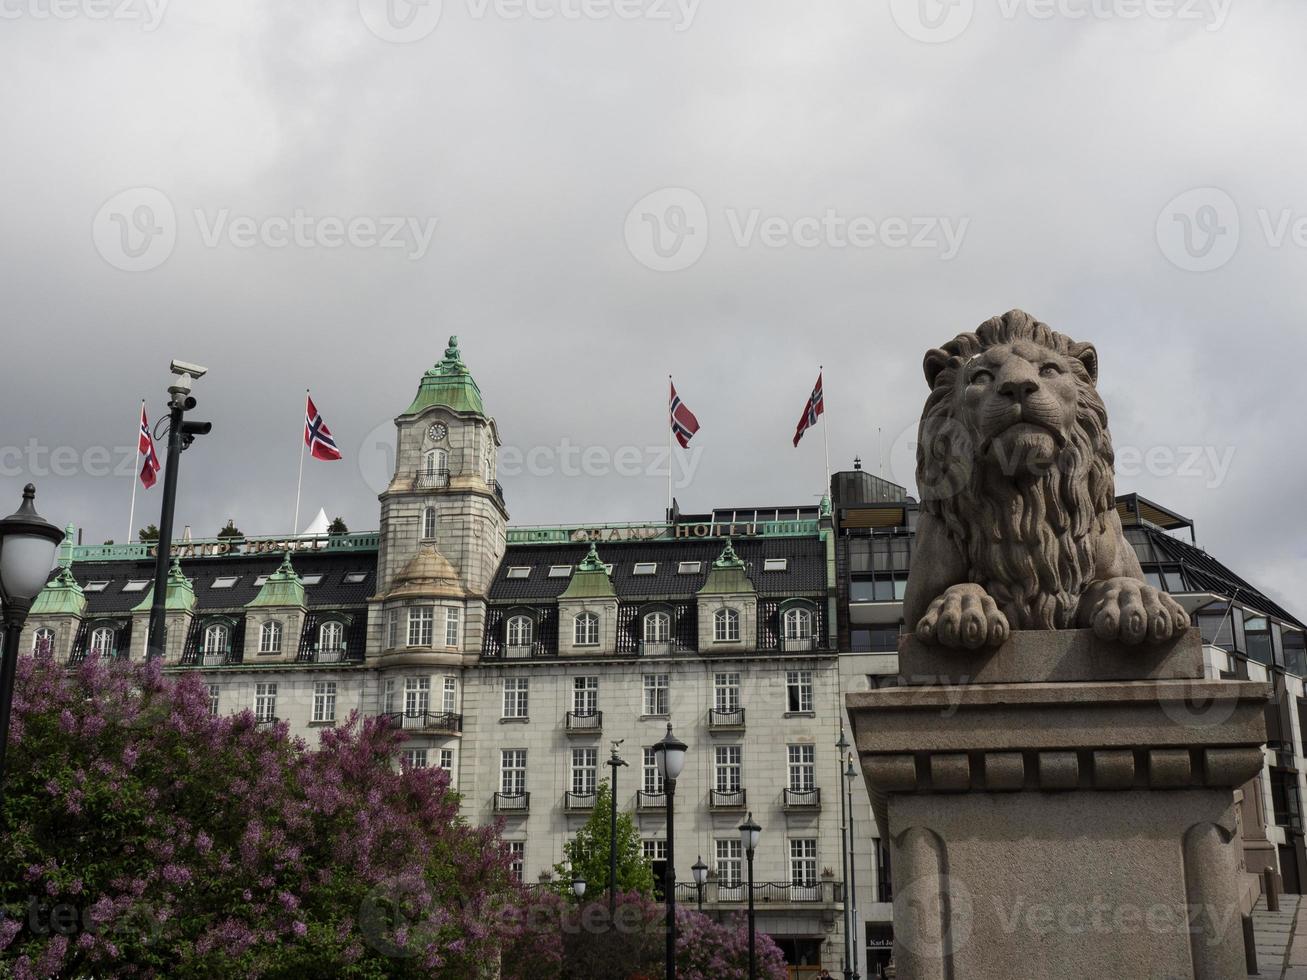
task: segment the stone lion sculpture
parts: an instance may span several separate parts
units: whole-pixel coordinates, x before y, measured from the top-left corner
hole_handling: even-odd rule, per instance
[[[1173,598],[1145,583],[1135,552],[1125,539],[1115,504],[1113,454],[1105,407],[1096,389],[1098,361],[1093,345],[1074,341],[1016,309],[926,354],[923,368],[931,389],[920,424],[917,479],[922,499],[913,561],[905,598],[905,619],[921,642],[971,649],[1002,644],[1013,630],[1092,628],[1101,639],[1132,644],[1165,642],[1190,628],[1189,616]]]

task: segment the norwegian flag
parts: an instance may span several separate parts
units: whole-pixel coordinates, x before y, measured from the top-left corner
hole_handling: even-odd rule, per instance
[[[675,437],[682,448],[687,448],[690,440],[701,427],[694,413],[680,400],[673,383],[670,387],[669,415],[671,428]]]
[[[797,447],[805,431],[816,424],[819,416],[824,413],[824,403],[822,375],[820,371],[818,379],[797,426],[793,441],[793,446]]]
[[[140,428],[138,440],[138,456],[143,457],[143,461],[139,476],[142,485],[147,489],[151,488],[157,481],[158,474],[161,470],[161,464],[157,455],[153,438],[150,430],[146,411],[143,403],[141,411]]]
[[[306,419],[304,436],[305,444],[314,458],[322,460],[341,460],[342,456],[328,427],[313,402],[311,396],[306,396]]]

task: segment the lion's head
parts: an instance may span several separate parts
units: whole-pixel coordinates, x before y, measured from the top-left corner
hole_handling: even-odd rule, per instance
[[[1017,309],[987,322],[926,355],[924,368],[931,390],[920,425],[917,480],[924,507],[940,519],[968,559],[970,577],[992,595],[1015,629],[1072,628],[1080,595],[1091,578],[1094,565],[1093,541],[1114,506],[1113,456],[1105,407],[1096,389],[1097,355],[1092,345],[1074,341]]]

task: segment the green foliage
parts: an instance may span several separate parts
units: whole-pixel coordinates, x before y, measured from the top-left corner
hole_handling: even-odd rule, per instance
[[[230,519],[227,523],[217,534],[217,538],[221,539],[232,538],[243,538],[243,534],[234,524],[234,520]]]
[[[159,541],[159,530],[156,524],[150,524],[139,531],[139,540],[143,543]]]
[[[337,516],[331,522],[328,529],[328,534],[345,534],[349,533],[349,529],[343,517]]]
[[[606,889],[609,876],[612,795],[608,780],[603,780],[597,787],[595,806],[586,823],[564,847],[567,860],[554,866],[555,887],[561,895],[571,896],[573,873],[578,869],[588,885],[587,895],[595,894]],[[617,862],[617,889],[622,892],[633,892],[649,896],[653,895],[654,879],[650,863],[644,856],[641,841],[633,816],[628,812],[618,813],[616,842]]]

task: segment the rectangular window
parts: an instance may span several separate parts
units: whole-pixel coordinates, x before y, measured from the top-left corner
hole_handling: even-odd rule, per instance
[[[336,708],[337,686],[335,682],[315,682],[314,687],[312,718],[313,722],[335,722]]]
[[[570,577],[572,570],[572,565],[554,565],[549,568],[548,578],[555,578]]]
[[[233,588],[239,579],[239,576],[219,576],[213,582],[210,588],[220,590]]]
[[[683,561],[678,563],[678,574],[684,575],[695,574],[700,574],[702,567],[702,561]]]
[[[405,697],[404,712],[407,717],[418,718],[425,716],[429,710],[430,688],[430,677],[405,677]]]
[[[799,792],[809,792],[815,788],[815,747],[811,745],[789,745],[787,749],[788,759],[788,783],[790,791]]]
[[[503,702],[503,718],[527,718],[529,707],[529,678],[507,678],[504,683]]]
[[[718,792],[726,793],[739,791],[741,787],[741,747],[737,745],[715,746],[714,751],[714,789]]]
[[[401,761],[404,768],[413,769],[422,769],[427,768],[428,763],[427,758],[427,749],[423,748],[408,748],[401,751]]]
[[[399,647],[400,643],[400,627],[402,610],[398,609],[393,609],[388,612],[387,631],[387,649],[395,649]]]
[[[764,560],[764,572],[783,572],[787,570],[788,566],[788,558],[768,558]]]
[[[256,683],[255,716],[257,722],[271,722],[276,720],[276,708],[277,684],[273,683]]]
[[[510,860],[509,867],[510,875],[515,882],[522,883],[525,875],[525,841],[508,841],[507,846]]]
[[[666,840],[660,839],[646,839],[642,841],[642,849],[643,855],[647,861],[651,862],[660,861],[666,861],[667,853],[667,844]]]
[[[817,854],[817,840],[812,838],[803,838],[799,839],[791,839],[789,843],[790,857],[790,884],[810,887],[816,885],[818,881]]]
[[[460,642],[461,609],[454,607],[447,607],[445,611],[445,647],[458,647]]]
[[[811,712],[813,708],[813,680],[811,671],[787,671],[787,712]]]
[[[432,642],[434,615],[434,608],[428,606],[410,607],[408,611],[408,646],[430,646]]]
[[[219,713],[220,686],[216,684],[206,684],[209,698],[209,715],[215,718]]]
[[[660,794],[664,792],[664,783],[657,762],[657,754],[653,748],[644,748],[643,753],[642,792],[649,794]]]
[[[743,866],[742,843],[738,837],[715,840],[715,859],[718,882],[721,888],[737,888],[743,883]]]
[[[636,576],[651,576],[656,574],[657,567],[657,563],[651,562],[638,562],[634,564],[632,574]]]
[[[122,591],[126,593],[140,592],[145,590],[151,584],[149,580],[130,580],[124,586]]]
[[[644,715],[649,716],[667,715],[669,711],[669,674],[645,674],[643,678],[644,700]]]
[[[740,674],[736,672],[720,672],[714,674],[714,707],[717,712],[730,713],[737,712],[740,707]]]
[[[526,792],[526,771],[527,749],[508,749],[501,751],[501,794],[507,796],[520,796]]]
[[[255,579],[253,584],[255,588],[262,588],[267,581],[269,577],[268,575],[258,575]]]
[[[450,676],[446,676],[443,681],[442,702],[442,712],[454,714],[457,710],[457,678]]]
[[[508,568],[506,575],[507,579],[528,579],[532,570],[530,566],[514,566]]]
[[[396,683],[394,679],[386,679],[383,684],[382,705],[382,711],[385,715],[393,713],[397,710],[395,706],[396,700]]]
[[[90,581],[85,586],[83,592],[101,592],[105,591],[110,582],[106,580]]]
[[[571,752],[571,793],[579,795],[589,795],[595,793],[597,780],[597,748],[575,748]]]
[[[574,678],[572,711],[576,716],[592,716],[598,711],[598,696],[599,680],[598,676],[580,676]]]
[[[360,584],[367,580],[368,573],[363,572],[346,573],[343,579],[344,584]]]
[[[441,749],[439,757],[439,767],[452,774],[454,766],[454,750],[450,749]]]
[[[301,581],[304,586],[314,586],[319,585],[322,581],[324,576],[321,574],[309,574],[301,576]]]

